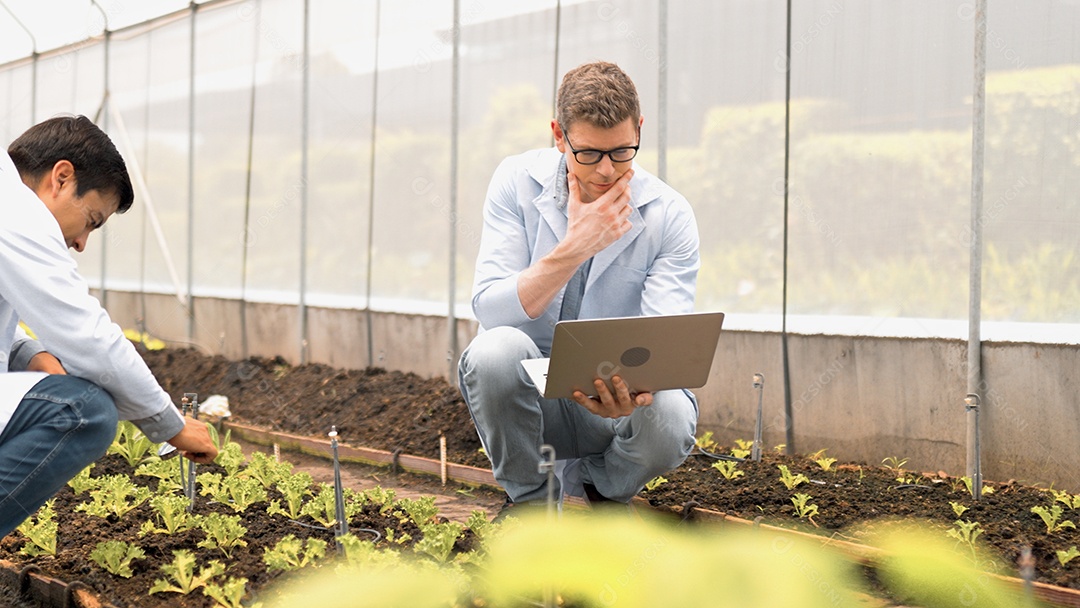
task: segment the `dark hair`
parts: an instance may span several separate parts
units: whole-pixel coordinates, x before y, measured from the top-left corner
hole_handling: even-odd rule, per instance
[[[108,136],[85,116],[68,116],[53,117],[30,128],[10,144],[8,152],[22,179],[36,183],[61,160],[68,160],[74,166],[76,182],[76,196],[81,197],[91,190],[105,195],[115,194],[119,200],[117,213],[123,213],[131,207],[134,197],[131,181],[124,160]]]
[[[628,119],[638,120],[640,113],[638,95],[633,81],[614,63],[599,61],[576,67],[564,75],[557,94],[557,120],[563,129],[569,129],[573,123],[582,120],[596,127],[611,128]]]

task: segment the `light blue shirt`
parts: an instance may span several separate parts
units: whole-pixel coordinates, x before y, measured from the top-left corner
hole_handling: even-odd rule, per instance
[[[484,222],[473,289],[472,308],[482,330],[499,326],[514,326],[530,336],[545,355],[549,352],[563,297],[562,291],[536,320],[529,317],[518,297],[517,283],[520,273],[550,252],[565,237],[567,228],[565,156],[554,147],[506,158],[495,171],[488,190],[484,210]],[[578,318],[599,318],[679,314],[693,312],[697,272],[700,266],[698,230],[693,212],[685,197],[635,163],[631,183],[631,230],[593,257]]]

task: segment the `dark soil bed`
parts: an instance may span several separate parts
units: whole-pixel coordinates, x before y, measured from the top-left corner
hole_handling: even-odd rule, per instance
[[[1045,490],[1012,484],[989,483],[996,491],[975,502],[957,479],[858,463],[836,464],[827,472],[807,457],[788,457],[769,451],[760,462],[738,462],[742,477],[727,480],[712,465],[717,460],[697,450],[682,467],[665,475],[668,481],[641,495],[661,511],[679,510],[690,504],[744,518],[872,545],[872,538],[860,525],[892,517],[915,517],[939,527],[943,536],[957,519],[978,523],[1004,574],[1017,577],[1016,561],[1023,547],[1030,547],[1036,559],[1036,581],[1080,589],[1080,557],[1061,567],[1054,552],[1080,544],[1080,532],[1068,527],[1049,534],[1042,519],[1030,511],[1034,506],[1054,506],[1054,496]],[[337,425],[342,443],[439,458],[438,436],[445,434],[450,461],[487,468],[473,424],[457,389],[443,380],[378,369],[342,370],[320,365],[291,366],[281,359],[253,358],[238,362],[202,355],[195,351],[170,349],[143,354],[156,376],[178,403],[184,392],[196,392],[203,399],[216,393],[228,397],[235,421],[274,430],[325,439],[331,425]],[[0,558],[39,565],[44,574],[67,580],[82,580],[99,591],[103,599],[119,606],[211,606],[212,602],[197,593],[182,599],[174,594],[147,596],[146,591],[176,548],[188,548],[200,555],[208,551],[195,546],[203,534],[190,531],[165,548],[163,537],[140,539],[148,558],[139,561],[134,578],[125,581],[108,574],[87,559],[95,544],[108,538],[135,539],[138,525],[149,517],[149,506],[120,525],[74,512],[74,503],[87,500],[64,488],[57,497],[56,510],[61,524],[59,557],[26,558],[15,554],[24,541],[17,533],[0,540]],[[267,518],[264,503],[246,511],[247,544],[230,559],[229,575],[247,577],[255,587],[270,581],[262,561],[263,550],[288,533],[301,538],[314,535],[332,542],[332,533],[302,527],[278,517]],[[396,528],[399,520],[367,512],[351,521],[351,527]],[[811,518],[798,518],[791,499],[796,493],[808,494],[819,512]],[[809,480],[791,490],[782,485],[778,466],[782,464]],[[124,463],[110,456],[93,470],[96,477]],[[1080,509],[1065,507],[1061,520],[1080,520]],[[204,501],[199,508],[205,512],[227,508]],[[950,501],[969,509],[958,518]],[[467,549],[472,539],[467,533],[458,543]]]

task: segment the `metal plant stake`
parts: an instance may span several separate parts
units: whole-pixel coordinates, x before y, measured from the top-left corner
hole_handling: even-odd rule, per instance
[[[181,483],[184,489],[184,492],[189,501],[188,510],[190,512],[194,510],[196,495],[196,463],[191,460],[180,459]],[[182,398],[181,405],[182,413],[186,415],[190,412],[192,419],[198,420],[198,397],[197,393],[185,393]],[[186,479],[184,472],[185,464],[187,468],[187,472]]]
[[[755,373],[753,377],[753,387],[758,391],[758,403],[756,420],[755,435],[751,457],[753,461],[758,462],[761,460],[762,452],[762,408],[764,377],[762,373]]]
[[[981,499],[982,489],[981,458],[980,449],[979,414],[980,399],[978,395],[974,393],[969,393],[965,398],[965,409],[974,420],[974,458],[971,489],[973,499],[977,501]]]
[[[338,523],[334,530],[336,539],[348,534],[348,524],[345,513],[343,487],[341,479],[340,464],[338,454],[338,433],[335,425],[331,427],[331,430],[328,435],[330,437],[333,459],[333,465],[335,489],[335,516]],[[343,550],[342,546],[339,541],[338,546],[339,552]]]
[[[547,474],[547,487],[546,508],[547,518],[550,523],[554,518],[556,506],[554,492],[555,464],[556,459],[555,450],[553,446],[549,444],[543,444],[540,449],[541,457],[538,467],[538,472]],[[554,589],[549,585],[544,587],[543,596],[543,604],[545,608],[555,608],[556,605]]]

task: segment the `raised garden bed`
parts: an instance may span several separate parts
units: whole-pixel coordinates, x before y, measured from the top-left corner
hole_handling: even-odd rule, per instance
[[[1056,553],[1078,545],[1080,534],[1063,523],[1080,519],[1080,504],[1066,506],[1049,491],[1012,484],[988,484],[995,491],[974,502],[959,479],[904,470],[900,457],[883,464],[831,464],[829,472],[813,459],[767,452],[762,462],[733,462],[726,474],[711,465],[719,461],[701,451],[638,498],[659,510],[710,520],[737,518],[862,544],[872,543],[876,533],[861,525],[893,516],[912,517],[930,522],[944,539],[954,536],[960,550],[976,530],[995,552],[980,565],[994,565],[1010,576],[1018,576],[1017,558],[1024,546],[1032,548],[1036,581],[1065,588],[1063,598],[1079,587],[1080,558],[1061,564]],[[229,396],[234,420],[255,433],[284,432],[300,436],[297,441],[323,442],[331,425],[337,425],[343,441],[342,451],[382,450],[376,457],[396,461],[405,468],[411,455],[438,461],[440,435],[445,436],[449,462],[487,467],[466,409],[456,389],[442,381],[380,370],[344,371],[317,365],[291,367],[280,360],[256,359],[236,363],[186,350],[166,350],[144,354],[156,375],[178,401],[185,391]],[[116,606],[215,606],[213,601],[200,595],[146,594],[153,581],[164,577],[159,567],[172,560],[175,546],[199,552],[202,565],[210,551],[197,546],[206,534],[190,530],[165,544],[163,538],[138,539],[147,558],[139,559],[130,583],[109,574],[87,558],[98,542],[110,538],[137,539],[138,527],[150,517],[150,506],[141,504],[138,517],[109,521],[74,511],[75,505],[89,500],[65,488],[57,498],[55,509],[65,519],[59,554],[28,559],[16,553],[27,541],[16,533],[0,541],[0,558],[40,567],[43,575],[84,582]],[[332,541],[333,533],[300,526],[280,516],[267,518],[262,503],[258,515],[241,514],[249,543],[229,557],[229,576],[246,578],[256,589],[282,574],[268,573],[261,554],[287,534]],[[394,533],[422,537],[415,523],[365,508],[350,525],[381,529],[405,526]],[[1032,507],[1051,509],[1056,504],[1063,507],[1052,532]],[[196,512],[232,514],[230,507],[203,501]],[[801,475],[807,479],[789,490],[781,481],[780,465],[787,468],[789,481]],[[93,471],[96,476],[125,463],[112,456]],[[456,551],[472,548],[467,532],[457,539]],[[715,454],[731,450],[702,442],[706,452]],[[1080,606],[1076,593],[1056,605]],[[459,473],[484,476],[473,468],[461,467]],[[121,590],[130,584],[133,590],[128,596]],[[791,499],[806,494],[801,505]]]

